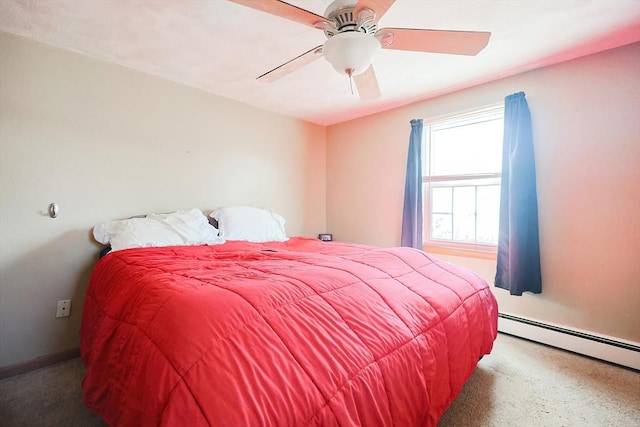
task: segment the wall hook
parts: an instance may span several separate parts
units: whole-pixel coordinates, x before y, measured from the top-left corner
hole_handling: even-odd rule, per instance
[[[49,206],[48,211],[49,215],[51,218],[55,218],[58,216],[59,210],[59,206],[55,203],[51,203]]]

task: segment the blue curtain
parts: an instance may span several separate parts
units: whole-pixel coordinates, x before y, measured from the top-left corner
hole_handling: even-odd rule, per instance
[[[535,166],[530,112],[523,91],[507,96],[505,100],[503,150],[501,188],[499,237],[497,258],[496,287],[508,290],[511,295],[520,295],[524,292],[542,293],[539,240]]]
[[[418,249],[422,249],[423,230],[423,222],[422,181],[422,164],[421,153],[423,130],[423,119],[415,119],[411,121],[411,129],[407,162],[402,229],[401,246],[413,247]]]

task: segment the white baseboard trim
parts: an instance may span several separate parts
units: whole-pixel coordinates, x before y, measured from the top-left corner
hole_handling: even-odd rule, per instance
[[[498,331],[591,357],[620,365],[640,371],[640,343],[633,342],[563,327],[507,314],[500,313],[498,320]]]

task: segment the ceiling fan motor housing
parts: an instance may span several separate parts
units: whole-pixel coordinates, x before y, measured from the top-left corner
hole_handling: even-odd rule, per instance
[[[326,27],[324,29],[324,33],[328,39],[339,33],[346,32],[359,32],[374,35],[377,30],[377,24],[375,21],[375,12],[369,9],[361,9],[357,16],[354,16],[354,9],[357,2],[353,0],[334,0],[327,8],[324,14],[325,18],[335,24],[335,29]]]

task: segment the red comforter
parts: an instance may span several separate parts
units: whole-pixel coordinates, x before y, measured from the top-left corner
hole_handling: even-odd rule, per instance
[[[109,253],[96,265],[85,300],[81,331],[81,355],[88,371],[82,388],[86,405],[110,424],[126,426],[336,426],[434,426],[472,372],[480,356],[490,352],[497,330],[497,305],[486,283],[471,271],[450,264],[417,250],[405,248],[384,249],[295,238],[287,242],[260,244],[229,242],[222,245],[132,249]]]

